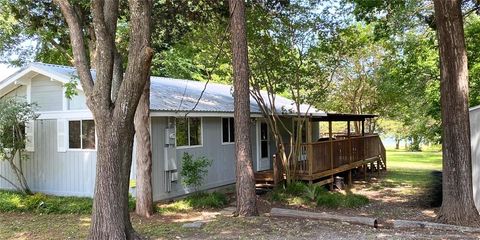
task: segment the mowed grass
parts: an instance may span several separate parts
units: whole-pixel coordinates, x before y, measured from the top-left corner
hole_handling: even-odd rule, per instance
[[[383,187],[390,187],[407,186],[413,189],[423,189],[428,187],[431,185],[433,178],[432,171],[441,171],[442,167],[442,155],[441,151],[433,151],[433,150],[418,152],[410,152],[398,150],[387,150],[387,175],[382,183]]]

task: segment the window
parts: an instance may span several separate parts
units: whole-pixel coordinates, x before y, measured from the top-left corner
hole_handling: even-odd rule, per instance
[[[222,139],[223,143],[233,143],[234,141],[235,136],[234,133],[234,119],[232,118],[222,118]]]
[[[201,129],[202,125],[201,118],[176,118],[176,146],[195,146],[202,145],[202,134]]]
[[[93,120],[80,120],[78,121],[69,121],[68,127],[69,131],[69,149],[95,149],[96,136],[95,135],[95,124]]]
[[[261,122],[260,125],[260,135],[261,149],[260,147],[261,158],[268,158],[269,155],[268,150],[268,143],[269,145],[268,138],[268,126],[265,122]]]

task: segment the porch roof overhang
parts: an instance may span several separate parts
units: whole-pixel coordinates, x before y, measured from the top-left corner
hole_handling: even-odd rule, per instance
[[[372,114],[357,114],[337,113],[327,113],[326,116],[317,116],[313,115],[310,117],[312,121],[316,122],[341,121],[364,121],[367,119],[378,117],[378,115]]]

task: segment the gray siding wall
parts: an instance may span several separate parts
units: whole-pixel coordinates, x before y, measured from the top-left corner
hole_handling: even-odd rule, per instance
[[[221,125],[221,117],[204,117],[202,122],[203,126],[203,146],[176,150],[178,173],[181,171],[181,164],[183,153],[186,152],[196,157],[204,156],[212,160],[212,165],[209,170],[204,182],[203,189],[208,189],[234,183],[235,177],[234,144],[222,144]],[[152,117],[152,145],[153,167],[153,193],[155,201],[177,197],[192,191],[184,187],[181,182],[180,173],[177,181],[172,183],[170,192],[165,191],[164,151],[165,139],[165,129],[167,126],[167,117]],[[253,154],[255,162],[256,150],[256,146],[255,139],[252,139]],[[255,136],[255,129],[252,125],[252,136]]]
[[[473,185],[473,192],[475,204],[478,210],[480,211],[480,108],[478,108],[470,111],[470,121],[471,133],[472,167],[472,171],[473,177],[472,175]]]
[[[31,79],[31,101],[37,103],[39,107],[39,111],[61,111],[63,107],[62,108],[63,102],[63,88],[62,84],[57,81],[52,81],[47,77],[43,75],[38,75]]]
[[[22,98],[26,99],[27,94],[26,93],[26,86],[22,85],[12,91],[3,96],[2,98],[6,98],[5,99],[13,97]]]
[[[32,153],[28,153],[29,159],[24,162],[24,172],[28,183],[31,189],[36,192],[43,192],[49,194],[71,196],[93,196],[95,175],[96,151],[77,151],[57,152],[57,125],[56,120],[37,120],[35,124],[35,151]],[[4,162],[0,162],[0,173],[10,179],[15,179],[8,165]],[[12,189],[12,187],[5,181],[0,178],[0,188],[5,189]]]

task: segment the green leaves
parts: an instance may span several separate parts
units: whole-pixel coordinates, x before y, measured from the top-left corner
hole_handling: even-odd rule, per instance
[[[182,170],[179,172],[182,177],[182,182],[185,186],[189,187],[193,187],[197,192],[203,183],[204,178],[208,172],[208,168],[212,165],[212,161],[203,156],[195,159],[193,159],[193,156],[185,152],[182,158]]]
[[[25,127],[30,121],[34,120],[39,117],[34,111],[36,108],[36,104],[31,104],[22,99],[14,98],[0,99],[0,160],[5,160],[10,158],[9,153],[16,153],[20,149],[24,149],[26,144]]]

